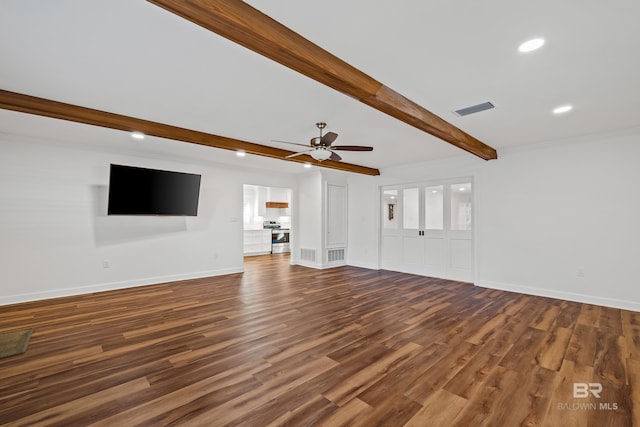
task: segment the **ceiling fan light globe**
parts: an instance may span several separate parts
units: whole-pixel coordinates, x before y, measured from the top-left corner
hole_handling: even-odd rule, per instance
[[[315,160],[320,161],[327,160],[330,156],[331,158],[331,151],[329,150],[323,149],[319,149],[311,152],[310,154]]]

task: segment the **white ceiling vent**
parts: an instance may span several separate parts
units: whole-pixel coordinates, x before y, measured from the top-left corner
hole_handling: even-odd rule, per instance
[[[483,111],[495,108],[495,106],[490,102],[485,102],[483,103],[467,107],[453,111],[457,116],[465,116]]]

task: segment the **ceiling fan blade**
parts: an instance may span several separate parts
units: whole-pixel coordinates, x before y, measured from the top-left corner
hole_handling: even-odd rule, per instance
[[[307,144],[303,144],[290,142],[286,141],[278,140],[271,140],[271,142],[284,143],[288,144],[301,146],[305,147],[309,147],[309,145]]]
[[[286,158],[290,158],[305,154],[306,154],[314,150],[306,150],[308,151],[303,151],[286,156],[284,157]]]
[[[367,146],[358,146],[346,145],[342,145],[340,146],[334,146],[330,148],[333,150],[356,151],[373,151],[373,147]]]
[[[328,158],[331,160],[338,161],[342,160],[341,156],[340,156],[336,153],[332,151],[331,154],[332,155]]]
[[[339,135],[333,132],[327,132],[321,139],[321,144],[326,146],[330,146],[332,143],[338,136]]]

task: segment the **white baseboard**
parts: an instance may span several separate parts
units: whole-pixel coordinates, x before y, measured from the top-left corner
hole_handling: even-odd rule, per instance
[[[323,264],[319,263],[315,263],[303,260],[297,260],[294,264],[294,262],[290,263],[293,265],[297,265],[310,268],[319,269],[327,269],[339,267],[347,265],[347,264],[343,262],[335,263]]]
[[[296,260],[295,263],[292,261],[292,264],[310,268],[319,269],[321,269],[321,264],[316,263],[307,261],[305,260]]]
[[[273,252],[269,251],[264,251],[260,252],[249,252],[243,253],[244,258],[245,257],[252,256],[257,256],[270,254]]]
[[[640,302],[629,301],[590,295],[560,291],[549,289],[525,286],[489,281],[477,281],[476,286],[493,289],[551,298],[603,306],[640,312]]]
[[[356,267],[361,268],[373,270],[379,270],[381,269],[379,265],[377,264],[365,262],[361,263],[362,262],[353,262],[349,261],[348,260],[347,265]]]
[[[106,283],[47,291],[36,292],[4,296],[0,296],[0,306],[56,298],[85,294],[150,285],[169,282],[239,273],[243,273],[243,266],[239,267],[182,274],[153,277],[126,281]]]

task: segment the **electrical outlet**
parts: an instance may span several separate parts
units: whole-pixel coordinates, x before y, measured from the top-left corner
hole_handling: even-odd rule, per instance
[[[584,268],[578,268],[576,273],[577,277],[584,277]]]
[[[110,261],[108,260],[103,260],[103,268],[110,268]]]

